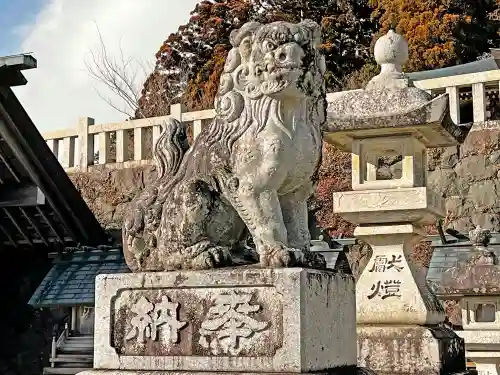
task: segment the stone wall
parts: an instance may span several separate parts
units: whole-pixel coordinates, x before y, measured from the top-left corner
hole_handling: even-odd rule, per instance
[[[70,174],[70,178],[82,195],[87,204],[104,228],[111,231],[120,231],[122,223],[124,211],[126,206],[134,197],[139,192],[148,184],[156,178],[156,170],[154,166],[146,166],[134,168],[122,169],[109,169],[97,166],[92,168],[91,171],[84,173],[79,172]]]
[[[429,186],[446,198],[447,226],[464,233],[478,225],[486,229],[491,229],[495,231],[500,231],[500,221],[499,217],[500,207],[500,121],[492,121],[488,122],[475,124],[462,146],[432,150],[429,154]]]

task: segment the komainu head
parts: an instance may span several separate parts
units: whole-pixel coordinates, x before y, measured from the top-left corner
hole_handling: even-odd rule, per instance
[[[215,104],[217,115],[230,122],[239,117],[245,106],[245,100],[257,100],[263,97],[271,97],[278,100],[289,98],[300,99],[312,99],[320,112],[326,111],[324,80],[323,76],[326,68],[324,59],[316,48],[320,41],[320,28],[314,21],[306,20],[296,24],[277,22],[268,24],[252,23],[245,24],[241,29],[233,31],[231,35],[231,41],[233,48],[228,55]]]

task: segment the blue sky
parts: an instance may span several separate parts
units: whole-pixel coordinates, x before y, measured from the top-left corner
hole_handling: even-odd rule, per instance
[[[2,33],[0,33],[0,56],[15,54],[23,52],[31,52],[29,51],[20,51],[20,45],[22,38],[20,27],[23,25],[33,22],[43,3],[43,0],[0,0],[0,25],[2,25]]]

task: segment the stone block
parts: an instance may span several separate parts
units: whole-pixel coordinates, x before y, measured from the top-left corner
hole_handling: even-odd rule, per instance
[[[332,272],[296,268],[270,269],[245,267],[205,271],[188,271],[107,275],[99,275],[96,280],[96,307],[94,368],[99,369],[145,371],[288,372],[298,373],[316,371],[356,365],[355,306],[354,282],[353,277]]]
[[[446,328],[433,328],[414,326],[357,326],[358,338],[358,366],[367,368],[380,375],[392,375],[396,374],[415,375],[443,375],[459,373],[465,371],[465,354],[464,341],[451,330]]]
[[[458,178],[468,183],[475,181],[480,181],[490,179],[496,176],[496,174],[498,167],[494,165],[489,165],[487,161],[488,156],[484,155],[474,155],[462,158],[457,164],[454,169],[456,173]]]
[[[223,372],[225,373],[211,371],[199,372],[195,372],[191,371],[187,372],[181,371],[176,372],[168,371],[162,371],[118,370],[100,370],[94,369],[78,373],[78,375],[256,375],[256,373],[250,372]],[[347,366],[323,372],[315,372],[314,375],[379,375],[366,369],[357,368],[356,366]],[[276,373],[270,372],[266,372],[257,374],[261,375],[277,375]],[[285,375],[290,375],[290,373],[286,373]]]
[[[500,127],[495,129],[484,129],[471,131],[467,136],[464,142],[460,148],[460,154],[462,157],[471,155],[484,154],[488,153],[498,148],[500,144]]]
[[[414,188],[404,188],[360,191],[338,192],[333,194],[333,209],[335,213],[340,214],[348,221],[355,224],[378,224],[400,222],[406,222],[424,224],[434,223],[436,217],[441,217],[445,215],[444,204],[444,200],[432,191],[424,187],[418,187]]]
[[[454,146],[455,147],[451,147],[445,148],[440,158],[442,168],[454,168],[456,164],[457,164],[459,160],[458,151],[458,147]]]
[[[499,324],[485,323],[475,323],[475,330],[471,330],[457,331],[457,333],[465,342],[467,358],[475,363],[478,375],[498,375],[500,372],[500,353],[498,349],[498,344],[500,341],[500,332],[496,326],[493,331],[487,328],[488,325],[493,326]],[[482,326],[484,328],[478,328]]]
[[[473,203],[476,210],[484,208],[492,208],[498,205],[498,197],[497,182],[490,180],[486,180],[484,181],[480,181],[471,185],[469,191],[469,197]]]
[[[436,168],[435,170],[428,173],[427,182],[429,188],[437,194],[444,197],[447,197],[455,195],[459,195],[461,191],[458,186],[456,173],[450,169],[446,169]]]

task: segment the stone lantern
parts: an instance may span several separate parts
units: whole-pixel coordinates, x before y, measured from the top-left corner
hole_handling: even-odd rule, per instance
[[[358,365],[369,368],[380,374],[451,374],[465,369],[464,345],[462,340],[452,331],[441,326],[445,316],[442,306],[425,283],[425,272],[412,263],[409,257],[412,247],[425,236],[422,226],[434,223],[436,219],[444,216],[444,200],[427,187],[427,148],[455,146],[464,140],[467,131],[453,124],[448,115],[448,98],[446,94],[434,98],[428,93],[413,86],[401,69],[408,56],[408,46],[404,37],[390,30],[375,44],[375,58],[381,66],[381,73],[370,81],[365,89],[336,94],[330,102],[328,110],[328,123],[324,140],[352,154],[352,191],[335,193],[333,210],[347,220],[358,225],[353,235],[372,246],[373,254],[356,285],[358,341]],[[399,157],[402,161],[401,174],[392,179],[380,179],[377,175],[378,162],[381,157]]]
[[[444,294],[450,299],[459,300],[462,312],[462,324],[463,330],[457,332],[458,336],[464,338],[467,358],[474,362],[478,375],[496,375],[500,373],[500,268],[497,263],[496,257],[493,251],[489,251],[488,247],[491,237],[490,231],[477,227],[468,234],[473,249],[467,261],[449,269],[443,273],[441,285]]]

